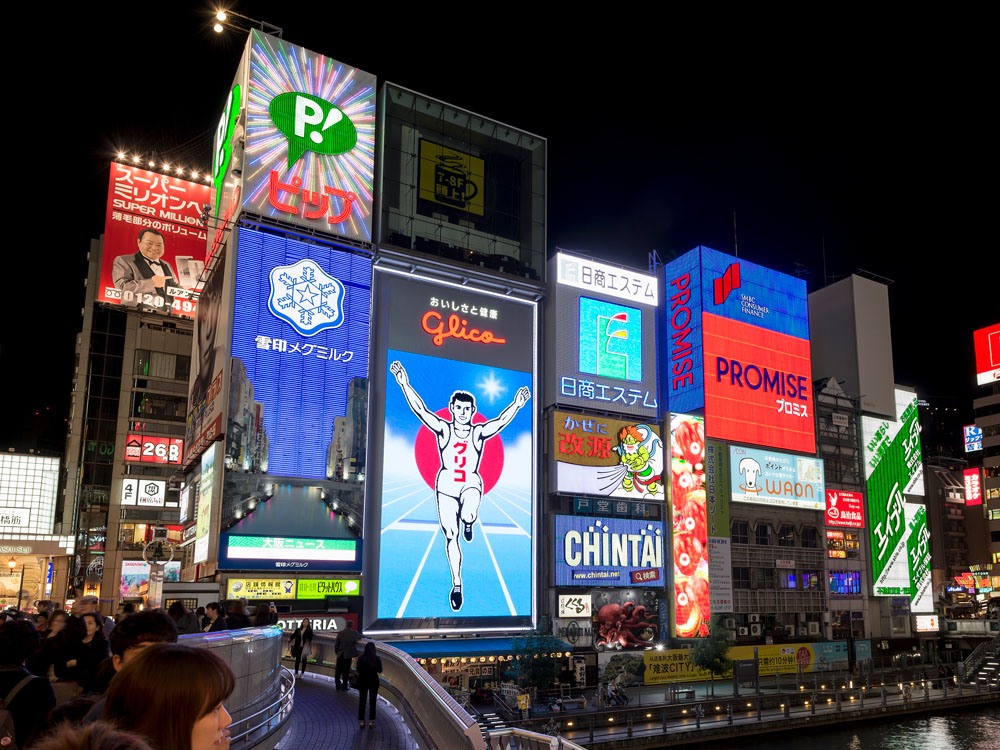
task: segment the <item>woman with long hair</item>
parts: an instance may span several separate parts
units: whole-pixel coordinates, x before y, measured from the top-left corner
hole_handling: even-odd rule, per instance
[[[310,618],[304,618],[291,636],[292,644],[292,655],[295,659],[295,665],[294,672],[299,675],[303,674],[307,665],[307,659],[311,653],[311,645],[313,638],[313,632],[311,626]]]
[[[223,704],[233,691],[236,682],[233,672],[225,661],[208,649],[174,644],[154,644],[145,648],[128,662],[116,675],[109,686],[103,718],[123,729],[143,736],[154,750],[222,750],[229,747],[229,727],[231,719]]]
[[[361,729],[365,727],[364,718],[366,695],[369,703],[369,727],[374,727],[375,713],[379,683],[379,675],[383,669],[381,661],[377,654],[374,641],[369,641],[366,645],[362,656],[357,659],[357,684],[359,692],[359,720]]]
[[[93,690],[95,686],[98,666],[109,654],[109,645],[104,633],[100,615],[90,612],[84,614],[81,618],[85,627],[85,634],[81,641],[77,642],[68,650],[63,653],[66,658],[63,679],[74,680],[85,692]]]
[[[59,610],[51,614],[46,629],[41,632],[42,642],[38,651],[28,659],[26,666],[28,670],[37,675],[48,677],[50,669],[56,662],[60,653],[64,646],[60,633],[65,629],[68,615],[63,611]]]

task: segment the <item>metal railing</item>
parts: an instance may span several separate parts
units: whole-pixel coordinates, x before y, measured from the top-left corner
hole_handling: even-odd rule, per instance
[[[1000,651],[1000,633],[997,636],[990,640],[979,644],[963,662],[963,675],[973,675],[979,668],[986,656],[991,655]]]
[[[287,730],[287,721],[294,705],[295,679],[293,674],[282,666],[279,681],[279,697],[268,705],[240,719],[235,725],[243,725],[243,730],[234,734],[231,726],[230,747],[236,749],[252,748],[265,738],[274,742],[279,739],[278,730]],[[250,726],[253,721],[258,722]]]
[[[487,747],[492,750],[587,750],[583,747],[561,736],[553,736],[515,727],[489,731],[487,741]]]

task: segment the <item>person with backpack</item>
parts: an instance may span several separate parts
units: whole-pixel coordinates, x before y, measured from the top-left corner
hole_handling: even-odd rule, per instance
[[[45,729],[46,714],[55,706],[55,697],[50,683],[47,679],[33,675],[24,667],[25,662],[40,647],[41,637],[32,623],[22,620],[11,620],[0,624],[0,746],[7,750],[19,750],[27,747],[29,743]]]

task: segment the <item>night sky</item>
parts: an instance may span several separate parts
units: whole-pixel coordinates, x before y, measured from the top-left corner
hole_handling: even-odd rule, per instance
[[[702,18],[661,11],[655,17],[632,5],[621,21],[566,8],[556,23],[527,20],[543,6],[511,6],[488,18],[474,5],[421,4],[421,12],[392,17],[386,5],[239,2],[234,10],[284,28],[284,38],[410,88],[548,138],[548,250],[560,247],[645,269],[651,249],[667,260],[701,243],[732,254],[735,211],[740,258],[805,277],[811,291],[824,285],[823,243],[828,281],[861,269],[889,278],[896,381],[915,386],[923,397],[971,414],[974,383],[971,331],[1000,319],[997,251],[994,118],[986,113],[995,88],[984,19],[957,16],[901,17],[805,17],[802,7],[768,17],[760,6],[741,18],[719,5]],[[38,46],[41,54],[16,61],[7,113],[12,149],[22,182],[7,195],[25,202],[9,215],[16,241],[7,245],[5,278],[12,290],[0,344],[5,399],[1,447],[62,449],[89,241],[103,231],[109,161],[119,149],[202,171],[210,167],[212,136],[246,36],[238,32],[212,33],[212,5],[163,2],[150,9],[113,1],[57,13],[47,27],[11,32]]]

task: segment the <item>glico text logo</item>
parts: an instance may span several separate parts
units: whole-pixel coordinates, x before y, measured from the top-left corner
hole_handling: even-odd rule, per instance
[[[623,380],[642,381],[642,355],[641,310],[580,296],[579,372]]]
[[[449,315],[446,327],[441,314],[433,309],[424,313],[421,319],[421,329],[432,336],[432,341],[435,346],[442,346],[444,339],[453,338],[486,344],[506,344],[506,339],[497,337],[492,331],[473,328],[467,328],[468,320],[461,318],[456,314]]]

